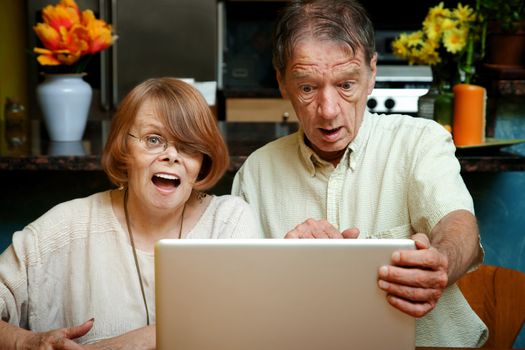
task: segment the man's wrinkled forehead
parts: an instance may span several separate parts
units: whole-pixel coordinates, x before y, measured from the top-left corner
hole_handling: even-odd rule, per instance
[[[297,42],[288,58],[287,65],[287,70],[291,73],[291,77],[299,79],[315,73],[316,71],[329,70],[334,73],[349,74],[358,74],[362,68],[368,65],[364,58],[364,54],[361,50],[357,50],[357,56],[348,44],[335,41],[317,40],[321,47],[323,44],[334,45],[340,53],[338,60],[332,61],[324,61],[321,56],[320,59],[312,58],[311,51],[305,49]]]
[[[363,69],[363,65],[359,65],[354,61],[348,61],[343,63],[333,65],[324,69],[320,67],[309,65],[294,65],[290,70],[290,77],[293,79],[304,79],[316,74],[321,74],[323,71],[328,70],[334,75],[339,75],[350,76],[359,75],[360,71]]]

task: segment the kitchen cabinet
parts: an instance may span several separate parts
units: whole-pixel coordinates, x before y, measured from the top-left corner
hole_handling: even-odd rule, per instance
[[[297,122],[297,118],[290,101],[280,98],[228,98],[226,101],[226,120],[229,122],[284,122],[288,121],[293,122]]]

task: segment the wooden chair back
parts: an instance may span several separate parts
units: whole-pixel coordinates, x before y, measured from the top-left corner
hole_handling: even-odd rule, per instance
[[[472,308],[488,327],[489,331],[489,337],[483,348],[511,348],[525,321],[525,273],[516,270],[500,267],[488,265],[481,265],[479,269],[463,276],[458,282],[459,287]]]

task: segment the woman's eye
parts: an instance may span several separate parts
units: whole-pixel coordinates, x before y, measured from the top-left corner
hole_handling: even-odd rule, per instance
[[[157,135],[147,135],[145,138],[147,144],[151,146],[154,146],[159,145],[164,143],[162,137]]]

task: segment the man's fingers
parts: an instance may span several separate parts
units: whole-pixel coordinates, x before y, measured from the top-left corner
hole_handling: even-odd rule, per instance
[[[93,318],[89,320],[80,325],[67,328],[64,329],[64,333],[65,337],[71,339],[75,339],[83,336],[89,332],[93,326],[94,322],[94,318]]]
[[[392,283],[387,282],[383,280],[378,280],[378,284],[379,288],[391,295],[396,296],[405,300],[418,303],[427,302],[430,300],[434,300],[436,301],[440,298],[442,294],[442,290],[438,288],[421,288],[413,287]]]
[[[437,271],[421,270],[416,268],[412,269],[388,265],[380,267],[378,274],[379,279],[387,282],[421,288],[435,288],[442,289],[446,287],[448,282],[448,277],[445,271]]]
[[[70,339],[64,338],[63,337],[59,344],[54,343],[56,344],[53,345],[53,349],[70,350],[82,350],[85,348],[74,341]]]
[[[431,247],[430,249],[414,250],[403,250],[397,251],[392,254],[392,264],[396,266],[413,267],[430,270],[441,270],[448,271],[448,261],[445,256],[435,249]]]
[[[297,226],[286,234],[284,238],[343,238],[342,234],[329,223],[325,220],[320,220],[308,219]]]
[[[358,228],[351,228],[345,230],[341,233],[344,239],[353,239],[358,237],[360,232]]]
[[[419,318],[424,316],[434,308],[436,303],[434,301],[418,303],[414,303],[392,295],[387,295],[387,301],[393,306],[403,312],[411,316]]]
[[[426,234],[421,233],[417,233],[413,235],[412,235],[411,239],[414,240],[416,248],[417,249],[427,249],[431,246],[429,238]]]

